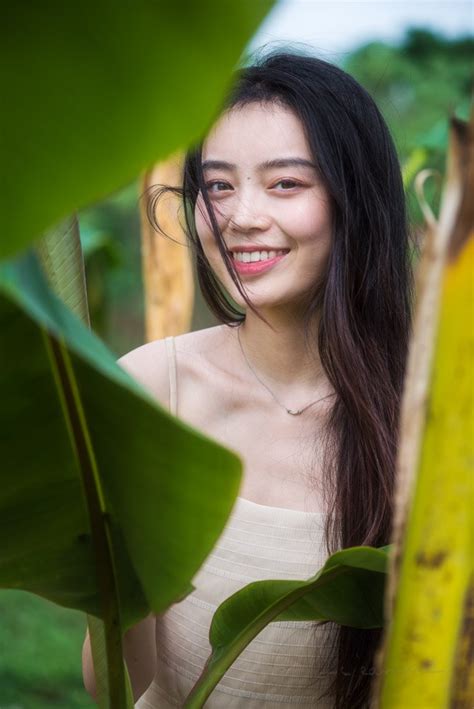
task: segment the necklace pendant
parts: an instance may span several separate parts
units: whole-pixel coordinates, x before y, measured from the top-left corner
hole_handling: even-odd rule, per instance
[[[294,416],[301,414],[302,410],[296,410],[286,409],[287,413]]]

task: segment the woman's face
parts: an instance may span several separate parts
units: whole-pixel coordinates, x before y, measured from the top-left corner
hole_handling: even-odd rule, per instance
[[[228,111],[219,119],[204,142],[202,156],[204,177],[211,203],[226,246],[231,253],[233,267],[237,270],[249,297],[256,307],[267,308],[299,304],[324,270],[331,245],[331,215],[328,195],[316,170],[301,122],[291,110],[276,104],[254,103]],[[197,230],[205,253],[214,272],[236,303],[245,308],[244,302],[228,273],[209,224],[201,192],[196,202],[195,217]]]

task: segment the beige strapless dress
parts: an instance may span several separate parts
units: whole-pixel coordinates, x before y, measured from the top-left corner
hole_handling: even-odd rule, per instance
[[[193,580],[195,591],[157,618],[156,633],[158,660],[156,673],[152,684],[136,704],[136,709],[169,709],[183,706],[186,698],[198,678],[211,651],[208,635],[212,617],[219,604],[236,591],[252,581],[267,579],[306,579],[313,575],[324,563],[327,557],[323,544],[324,514],[264,506],[239,497],[220,539]],[[333,678],[334,666],[323,674],[322,661],[326,659],[333,626],[311,622],[272,622],[246,648],[220,681],[204,705],[210,709],[235,709],[242,706],[251,709],[267,709],[288,706],[303,708],[332,709],[333,704],[328,698],[318,701],[318,696]],[[169,337],[171,402],[170,409],[176,414],[176,366],[173,343]]]

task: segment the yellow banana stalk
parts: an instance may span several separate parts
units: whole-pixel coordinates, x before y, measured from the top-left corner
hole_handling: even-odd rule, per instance
[[[474,340],[473,306],[474,242],[472,227],[472,188],[474,177],[474,122],[468,124],[452,119],[446,182],[438,224],[428,231],[417,276],[417,301],[402,409],[393,542],[386,602],[386,634],[378,659],[378,669],[372,704],[376,709],[471,709],[474,705],[473,645],[474,581],[474,433],[473,410],[474,387],[473,366]]]

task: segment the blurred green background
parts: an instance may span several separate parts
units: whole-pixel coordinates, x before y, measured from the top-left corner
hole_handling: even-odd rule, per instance
[[[404,173],[411,218],[415,230],[421,226],[421,216],[414,197],[413,178],[417,171],[428,166],[444,171],[449,113],[468,118],[472,88],[472,63],[474,44],[472,37],[449,39],[422,29],[409,29],[399,44],[371,42],[345,55],[340,64],[358,79],[374,97],[390,125],[399,153]],[[25,592],[1,591],[0,599],[0,709],[46,709],[52,707],[83,709],[94,706],[82,686],[81,653],[86,621],[82,614],[61,608]],[[138,180],[110,198],[81,212],[79,217],[86,264],[89,299],[93,328],[118,356],[144,343],[144,329],[138,201],[140,184]],[[215,321],[197,293],[192,328],[198,329],[212,325]],[[433,185],[427,194],[436,209],[438,199],[437,188]]]

